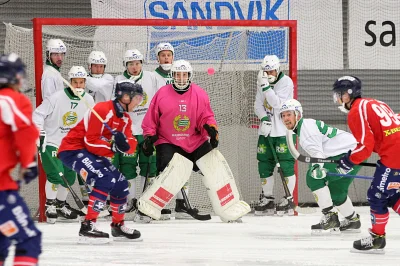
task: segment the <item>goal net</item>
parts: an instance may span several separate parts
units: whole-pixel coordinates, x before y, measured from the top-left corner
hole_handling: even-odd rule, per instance
[[[154,71],[158,65],[155,50],[156,45],[161,42],[170,42],[175,48],[175,60],[184,59],[190,62],[194,70],[193,82],[197,83],[208,92],[219,127],[220,137],[219,149],[227,160],[234,174],[242,199],[253,205],[257,202],[262,189],[258,172],[257,151],[257,129],[259,121],[254,112],[257,76],[263,57],[268,54],[275,54],[280,58],[282,70],[297,84],[296,57],[296,21],[242,21],[208,20],[150,20],[112,19],[34,19],[34,30],[24,29],[8,24],[6,35],[6,52],[17,52],[28,66],[28,83],[33,92],[29,95],[34,105],[40,96],[40,82],[45,56],[45,44],[49,38],[58,38],[63,40],[67,47],[67,52],[61,73],[65,79],[71,66],[80,65],[87,69],[87,59],[90,52],[94,50],[103,51],[109,60],[105,71],[115,76],[121,74],[125,69],[122,63],[124,52],[129,49],[138,49],[145,57],[143,70]],[[189,198],[193,206],[202,211],[212,211],[206,191],[198,174],[193,173],[189,182]],[[39,191],[38,187],[44,187],[45,177],[41,175],[40,184],[33,184],[23,188],[23,194],[33,213],[44,208],[44,190]],[[280,178],[276,174],[275,194],[278,199],[284,195]],[[208,75],[206,70],[211,67],[215,69],[215,75]],[[300,190],[309,195],[309,191],[303,182]],[[141,192],[140,181],[137,177],[138,196]],[[168,206],[173,210],[175,201]],[[39,193],[42,201],[39,205]],[[35,51],[31,42],[35,43]],[[71,207],[76,205],[71,201]],[[75,184],[74,188],[79,191]]]

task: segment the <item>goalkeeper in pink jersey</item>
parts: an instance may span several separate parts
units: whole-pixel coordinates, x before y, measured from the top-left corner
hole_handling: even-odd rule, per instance
[[[192,161],[194,164],[193,171],[199,171],[195,163],[200,158],[218,146],[218,131],[214,113],[211,108],[208,94],[199,86],[192,82],[193,72],[190,63],[184,60],[174,61],[171,71],[173,82],[160,88],[153,98],[142,124],[144,138],[143,151],[146,156],[150,156],[154,150],[154,144],[156,147],[156,154],[157,170],[160,172],[164,170],[173,157],[174,153],[178,153]],[[175,210],[178,217],[183,219],[186,214],[187,207],[182,196],[178,193]]]

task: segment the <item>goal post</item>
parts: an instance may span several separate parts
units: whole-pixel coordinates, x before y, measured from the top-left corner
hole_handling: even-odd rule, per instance
[[[49,38],[58,38],[63,40],[67,47],[67,52],[61,73],[64,77],[72,65],[80,65],[87,68],[87,57],[92,50],[102,50],[108,58],[106,72],[116,76],[124,71],[122,62],[124,51],[130,49],[139,49],[145,57],[144,70],[152,71],[158,66],[155,54],[155,45],[161,42],[171,42],[175,49],[175,59],[187,59],[194,68],[194,81],[208,92],[220,131],[220,150],[230,165],[242,198],[254,207],[262,188],[257,168],[257,129],[259,122],[255,115],[253,106],[256,92],[256,81],[262,58],[267,54],[277,54],[281,61],[282,69],[293,80],[295,98],[297,98],[297,22],[288,20],[171,20],[149,19],[61,18],[33,18],[33,45],[32,57],[26,58],[28,68],[34,67],[34,83],[30,75],[31,86],[36,87],[36,105],[41,104],[41,76],[43,71],[45,43]],[[195,207],[205,211],[210,211],[211,207],[199,176],[195,172],[190,179],[189,197]],[[44,221],[44,207],[46,199],[44,189],[46,178],[41,170],[39,181],[39,197],[40,221]],[[284,195],[280,180],[277,175],[274,192],[279,197]],[[213,67],[216,71],[214,75],[207,75],[207,67]],[[298,203],[297,181],[294,197]]]

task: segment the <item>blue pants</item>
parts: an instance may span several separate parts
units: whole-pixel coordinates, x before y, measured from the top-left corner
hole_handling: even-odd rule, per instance
[[[92,184],[94,181],[94,189],[99,190],[108,194],[109,193],[111,197],[117,200],[120,199],[125,199],[129,192],[128,182],[125,178],[107,158],[93,154],[84,149],[82,150],[68,151],[64,151],[58,154],[58,156],[64,165],[78,173],[88,184]]]
[[[36,227],[32,219],[31,219],[29,210],[23,199],[19,194],[18,191],[12,190],[5,191],[0,191],[0,264],[5,261],[8,254],[8,249],[12,242],[15,243],[16,248],[15,257],[27,257],[37,259],[41,253],[41,232]]]
[[[400,169],[392,169],[384,166],[379,160],[374,174],[374,179],[372,180],[370,188],[368,189],[367,196],[368,201],[370,204],[371,212],[378,214],[386,214],[388,211],[388,207],[392,207],[398,206],[400,198],[400,194],[398,191],[400,183]],[[396,207],[395,211],[400,212]]]

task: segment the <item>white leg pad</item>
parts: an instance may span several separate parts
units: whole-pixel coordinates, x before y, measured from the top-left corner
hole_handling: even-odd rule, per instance
[[[250,206],[245,202],[239,199],[239,192],[235,183],[235,180],[228,164],[222,154],[218,150],[214,149],[195,162],[204,175],[202,179],[205,186],[213,208],[215,213],[225,222],[234,221],[250,212],[251,210]]]
[[[138,210],[156,220],[159,220],[161,216],[161,211],[172,199],[176,195],[189,179],[193,168],[193,163],[182,155],[175,153],[168,165],[160,175],[156,177],[153,183],[147,188],[138,201]]]

